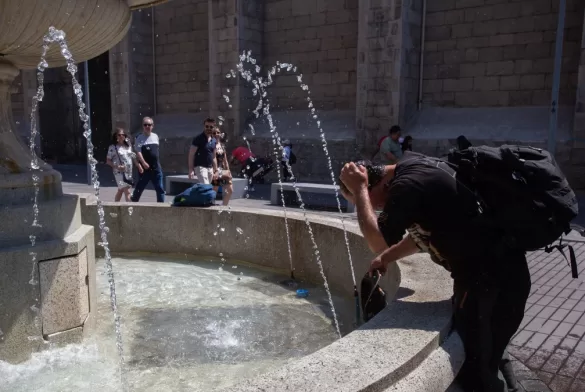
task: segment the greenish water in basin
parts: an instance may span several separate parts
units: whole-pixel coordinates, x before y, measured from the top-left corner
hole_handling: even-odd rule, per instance
[[[287,276],[239,265],[207,259],[179,260],[170,258],[142,256],[138,258],[113,258],[118,304],[121,318],[126,366],[124,370],[130,391],[209,391],[236,384],[240,380],[257,376],[324,347],[338,338],[332,323],[326,292],[317,285],[302,283],[300,287],[309,289],[311,295],[306,299],[296,298],[294,289],[280,284]],[[98,263],[98,294],[97,325],[91,336],[81,344],[51,349],[34,355],[29,361],[16,365],[0,362],[0,391],[23,392],[37,391],[50,392],[121,391],[112,311],[110,307],[109,290],[102,259]],[[353,298],[343,298],[333,295],[344,334],[352,330],[354,318]]]

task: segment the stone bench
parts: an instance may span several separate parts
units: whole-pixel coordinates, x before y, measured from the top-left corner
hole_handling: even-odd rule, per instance
[[[304,204],[311,207],[324,207],[337,208],[337,202],[335,199],[335,187],[331,184],[303,183],[296,183],[296,187],[299,191],[302,197]],[[282,188],[285,198],[285,204],[300,204],[297,198],[295,188],[292,183],[283,183]],[[281,192],[281,185],[277,183],[271,184],[271,204],[276,205],[282,205]],[[340,204],[342,208],[346,207],[346,212],[355,212],[355,206],[344,198],[339,191]]]
[[[170,175],[166,177],[165,181],[165,185],[166,194],[171,195],[177,195],[195,184],[199,183],[198,178],[190,179],[189,180],[188,175]],[[244,198],[246,193],[247,180],[240,178],[232,178],[233,192],[231,199],[237,199]],[[218,199],[221,194],[222,193],[218,192]]]

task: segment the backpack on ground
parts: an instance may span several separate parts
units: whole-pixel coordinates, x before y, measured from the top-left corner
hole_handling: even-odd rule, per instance
[[[558,239],[571,231],[570,223],[578,214],[578,201],[566,178],[550,153],[542,149],[526,146],[504,145],[499,147],[481,146],[451,151],[447,157],[447,162],[456,167],[457,179],[474,194],[479,206],[478,220],[502,231],[507,244],[515,248],[531,251],[544,248],[547,253],[557,248],[566,258],[563,249],[567,246],[562,244],[562,238],[558,245],[550,246]],[[571,268],[573,277],[577,279],[578,273],[573,248],[569,246]]]
[[[216,192],[213,190],[213,186],[209,184],[195,184],[195,185],[182,192],[182,193],[174,197],[173,206],[205,207],[210,206],[215,204]]]
[[[384,309],[387,305],[387,297],[386,293],[379,285],[382,276],[380,272],[377,270],[373,272],[371,278],[367,272],[361,282],[361,288],[360,292],[362,313],[364,322],[367,322]]]

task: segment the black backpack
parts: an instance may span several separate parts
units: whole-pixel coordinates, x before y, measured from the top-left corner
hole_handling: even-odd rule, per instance
[[[498,147],[481,146],[468,148],[461,150],[451,150],[447,157],[447,162],[456,168],[457,181],[474,194],[479,208],[478,220],[503,232],[505,241],[509,246],[526,251],[532,251],[543,248],[549,253],[554,249],[558,249],[566,258],[562,241],[557,245],[551,246],[559,237],[570,232],[570,223],[578,214],[578,201],[566,178],[550,153],[542,149],[526,146],[505,145]],[[569,246],[571,268],[573,277],[579,277],[573,248]]]
[[[292,165],[296,164],[297,160],[296,155],[291,151],[289,160],[289,164]]]

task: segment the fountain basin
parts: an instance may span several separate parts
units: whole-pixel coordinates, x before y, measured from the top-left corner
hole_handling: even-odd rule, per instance
[[[386,309],[369,322],[322,349],[265,374],[241,382],[225,391],[324,391],[446,391],[463,362],[463,346],[457,334],[450,334],[452,284],[447,272],[421,253],[403,260],[392,267],[382,283],[392,301]],[[195,254],[201,256],[218,256],[221,251],[224,258],[248,261],[260,266],[288,271],[289,264],[283,213],[279,211],[238,208],[220,212],[219,207],[203,208],[178,208],[152,203],[133,204],[131,214],[128,205],[104,202],[111,250],[116,253],[133,252]],[[309,218],[319,248],[325,274],[333,291],[350,298],[354,291],[341,224],[338,219],[310,214]],[[295,276],[318,283],[322,282],[307,229],[301,213],[287,212]],[[365,271],[372,257],[355,223],[345,222],[358,281]],[[96,206],[90,198],[82,196],[82,223],[97,227]]]

